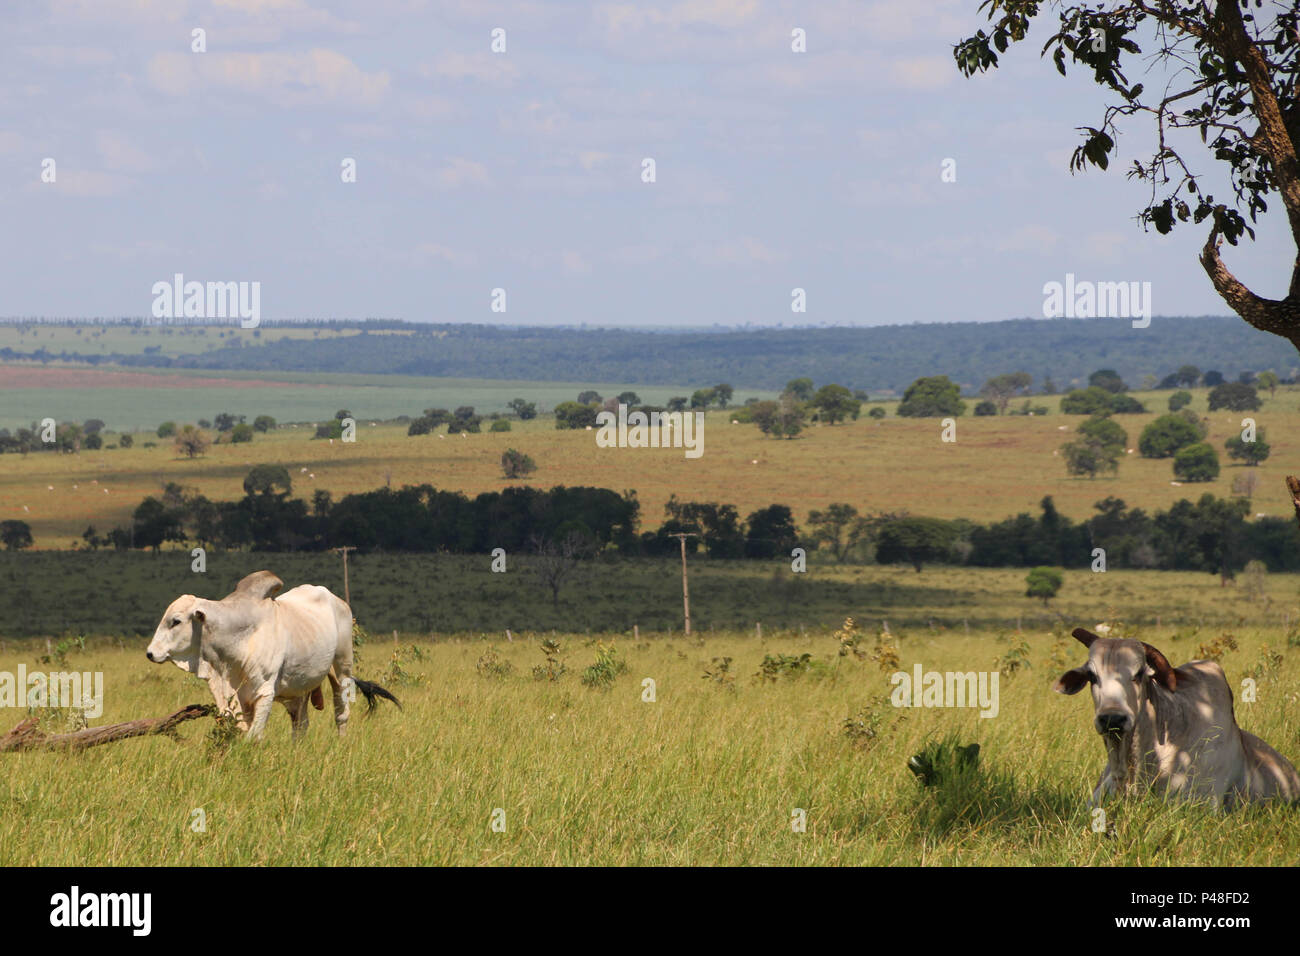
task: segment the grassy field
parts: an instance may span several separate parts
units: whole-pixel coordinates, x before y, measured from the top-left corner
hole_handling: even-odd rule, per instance
[[[206,327],[171,325],[134,326],[88,323],[72,326],[0,324],[0,347],[27,352],[43,348],[51,352],[71,351],[87,355],[141,354],[155,346],[162,355],[174,357],[230,346],[239,341],[248,346],[283,340],[326,340],[360,335],[360,329],[333,330],[266,326],[258,329],[242,329],[233,319],[231,325]],[[369,330],[372,335],[411,335],[410,330]]]
[[[811,564],[806,574],[791,574],[787,562],[729,562],[695,558],[690,563],[691,610],[696,634],[752,631],[760,622],[768,635],[834,627],[846,616],[935,635],[972,630],[1050,629],[1064,621],[1126,620],[1161,632],[1192,634],[1242,626],[1271,627],[1283,634],[1300,621],[1300,575],[1275,573],[1220,588],[1217,576],[1191,572],[1133,571],[1066,571],[1063,588],[1049,606],[1025,597],[1025,570],[935,566],[920,574],[900,566],[839,566]],[[471,637],[563,631],[633,635],[680,636],[682,628],[680,563],[672,559],[613,559],[584,562],[564,585],[555,606],[527,556],[508,556],[506,573],[492,573],[489,556],[356,554],[349,561],[351,602],[356,619],[372,633]],[[209,553],[206,574],[191,572],[189,553],[44,552],[0,554],[0,638],[152,634],[166,606],[182,592],[215,599],[228,594],[243,576],[258,570],[271,569],[290,586],[317,583],[344,594],[341,563],[336,554]]]
[[[1082,647],[1059,634],[901,633],[898,666],[838,656],[839,641],[829,628],[762,640],[733,634],[615,643],[628,670],[603,689],[585,686],[580,676],[600,650],[587,635],[558,634],[565,671],[555,682],[531,676],[545,657],[536,639],[373,642],[362,648],[359,675],[389,684],[405,704],[365,720],[357,710],[346,739],[338,741],[325,711],[295,747],[278,706],[264,745],[220,744],[207,718],[180,726],[180,741],[152,737],[112,744],[79,754],[10,754],[0,785],[0,865],[358,865],[480,864],[981,865],[1295,865],[1300,858],[1296,809],[1258,807],[1221,818],[1200,807],[1143,799],[1108,807],[1111,836],[1093,832],[1085,802],[1104,763],[1086,694],[1070,699],[1050,693],[1050,680],[1085,659]],[[175,668],[145,662],[142,641],[100,641],[70,653],[61,668],[104,673],[104,713],[94,724],[159,715],[208,698],[205,685]],[[1222,661],[1234,687],[1260,664],[1264,642],[1285,657],[1260,680],[1258,702],[1236,704],[1237,720],[1293,758],[1300,754],[1300,655],[1271,628],[1247,628]],[[998,716],[983,720],[971,709],[895,709],[888,701],[888,670],[1001,669]],[[909,756],[946,733],[981,746],[980,773],[960,786],[919,787],[905,766]],[[803,674],[769,683],[753,680],[765,655],[813,655]],[[0,650],[0,670],[36,669],[43,644],[28,642]],[[1190,657],[1194,643],[1143,630],[1177,665]],[[50,732],[67,728],[71,714],[47,709],[42,715]],[[806,814],[806,833],[791,827],[799,810]],[[1008,660],[1023,655],[1025,664],[1012,673]]]
[[[1059,415],[1054,396],[1034,400],[1050,407],[1049,415],[959,419],[956,443],[941,442],[939,421],[890,418],[811,428],[794,441],[768,439],[753,425],[732,425],[726,411],[708,413],[703,457],[691,461],[678,449],[599,449],[592,431],[557,431],[549,418],[514,424],[512,433],[410,437],[398,426],[370,426],[364,407],[351,408],[360,422],[355,444],[311,440],[311,427],[282,428],[246,444],[214,446],[204,458],[180,459],[168,441],[148,450],[141,435],[133,448],[71,454],[0,455],[0,519],[17,518],[29,522],[39,548],[67,548],[90,523],[101,532],[126,522],[140,499],[175,481],[217,500],[242,497],[242,480],[253,465],[267,461],[286,465],[294,480],[294,495],[309,499],[315,488],[326,488],[336,497],[381,486],[424,483],[473,495],[507,486],[500,469],[500,453],[513,446],[534,458],[539,468],[529,481],[539,487],[587,485],[637,490],[646,527],[658,527],[667,498],[734,503],[743,515],[773,503],[789,504],[802,524],[810,510],[845,501],[864,511],[883,510],[988,521],[1025,511],[1037,513],[1040,499],[1050,493],[1060,511],[1079,521],[1091,515],[1094,502],[1112,495],[1151,511],[1208,491],[1227,498],[1235,477],[1251,471],[1259,480],[1251,511],[1257,514],[1286,515],[1292,512],[1283,476],[1300,472],[1300,391],[1281,389],[1253,416],[1266,431],[1273,455],[1256,469],[1229,463],[1223,441],[1240,431],[1241,413],[1208,412],[1206,390],[1196,391],[1192,408],[1208,418],[1211,441],[1224,466],[1217,482],[1174,486],[1170,459],[1150,460],[1133,453],[1122,462],[1117,475],[1091,479],[1069,478],[1056,452],[1083,418]],[[1152,410],[1149,414],[1116,416],[1135,448],[1142,428],[1163,410],[1169,393],[1138,393]],[[323,402],[331,415],[337,402]]]
[[[15,429],[50,416],[60,422],[99,418],[115,431],[152,432],[160,422],[210,420],[221,411],[246,416],[250,422],[259,414],[269,414],[281,422],[309,422],[331,417],[339,408],[347,408],[360,418],[390,420],[402,415],[418,416],[425,408],[471,405],[482,414],[507,411],[507,402],[522,397],[546,411],[591,387],[606,396],[633,389],[644,401],[663,404],[673,395],[689,395],[693,389],[686,386],[632,386],[608,383],[539,382],[318,373],[274,373],[222,372],[203,374],[165,369],[99,369],[65,366],[0,365],[0,427]],[[743,394],[770,397],[766,392],[749,390]]]

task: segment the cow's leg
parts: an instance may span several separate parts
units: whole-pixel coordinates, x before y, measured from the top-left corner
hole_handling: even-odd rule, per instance
[[[337,732],[340,737],[344,736],[350,713],[350,703],[347,696],[353,692],[350,674],[346,675],[344,679],[348,682],[346,693],[334,668],[331,668],[328,677],[331,686],[335,715]]]
[[[248,739],[256,740],[262,738],[274,701],[274,684],[268,684],[258,690],[251,701],[252,709],[250,725],[247,735]]]
[[[219,713],[233,717],[240,732],[246,732],[249,725],[248,719],[234,689],[218,674],[213,673],[208,679],[209,690],[212,694]]]
[[[283,701],[291,720],[292,730],[292,738],[295,742],[301,739],[307,730],[309,713],[308,700],[305,696]]]

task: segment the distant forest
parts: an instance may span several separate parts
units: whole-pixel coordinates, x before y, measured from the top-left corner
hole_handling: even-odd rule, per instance
[[[971,394],[992,376],[1013,371],[1029,372],[1038,386],[1049,375],[1059,389],[1083,382],[1097,368],[1111,368],[1136,388],[1148,374],[1161,378],[1185,363],[1218,370],[1231,380],[1243,371],[1273,370],[1287,379],[1300,367],[1300,353],[1280,338],[1254,329],[1235,317],[1156,317],[1146,329],[1134,329],[1128,319],[1023,319],[981,323],[943,323],[849,328],[778,328],[713,331],[659,331],[556,327],[541,328],[378,322],[371,329],[412,329],[415,335],[365,334],[363,323],[320,322],[322,328],[361,327],[362,335],[343,338],[260,343],[240,337],[233,345],[192,355],[135,354],[85,355],[70,351],[0,349],[0,360],[54,360],[212,370],[331,372],[546,381],[613,381],[651,386],[728,380],[740,387],[779,390],[792,378],[808,375],[870,392],[900,392],[918,377],[945,374]]]

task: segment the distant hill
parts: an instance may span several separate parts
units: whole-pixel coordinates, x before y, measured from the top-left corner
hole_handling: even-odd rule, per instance
[[[661,331],[383,323],[383,330],[400,329],[408,334],[385,333],[378,325],[354,335],[318,339],[288,338],[262,342],[242,332],[232,345],[192,354],[90,353],[0,349],[0,361],[32,358],[209,370],[340,372],[549,381],[618,381],[641,385],[730,382],[738,388],[779,389],[788,379],[804,376],[874,392],[899,392],[921,375],[946,374],[972,392],[994,374],[1024,370],[1039,383],[1049,374],[1059,388],[1082,382],[1097,368],[1113,368],[1134,387],[1147,373],[1162,377],[1185,363],[1216,370],[1233,379],[1243,370],[1273,369],[1285,379],[1300,372],[1300,354],[1283,339],[1255,330],[1236,317],[1155,317],[1148,328],[1135,330],[1127,319],[1022,319],[983,323],[946,323],[847,328],[750,329],[727,331]]]

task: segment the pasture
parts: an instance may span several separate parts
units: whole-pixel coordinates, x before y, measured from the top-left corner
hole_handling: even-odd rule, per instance
[[[1145,459],[1135,453],[1122,460],[1116,475],[1070,478],[1057,451],[1084,418],[1059,414],[1057,396],[1034,397],[1049,408],[1048,416],[962,417],[954,444],[941,441],[939,419],[867,418],[832,426],[813,426],[792,441],[767,438],[753,425],[731,424],[727,410],[707,413],[703,457],[688,460],[680,449],[597,448],[593,431],[558,431],[550,417],[512,423],[512,432],[408,437],[404,426],[370,424],[365,406],[350,407],[358,422],[356,443],[314,440],[311,426],[283,427],[241,445],[215,445],[200,459],[179,458],[170,441],[141,433],[131,449],[0,456],[0,519],[17,518],[30,524],[37,548],[68,548],[91,523],[102,533],[126,522],[140,500],[174,481],[218,501],[243,497],[242,480],[255,463],[277,463],[289,468],[295,496],[310,500],[313,490],[328,489],[336,500],[349,493],[420,483],[473,495],[506,487],[499,460],[504,449],[515,448],[534,458],[538,467],[528,481],[538,487],[589,485],[638,492],[644,528],[658,527],[668,498],[734,503],[742,516],[773,503],[788,504],[802,526],[811,510],[846,501],[865,513],[876,510],[988,521],[1027,511],[1037,514],[1040,498],[1052,494],[1059,511],[1079,521],[1093,514],[1093,503],[1112,495],[1150,511],[1208,492],[1228,498],[1235,478],[1252,473],[1258,480],[1251,513],[1278,516],[1293,513],[1283,478],[1300,471],[1300,390],[1282,388],[1252,416],[1267,433],[1272,456],[1258,468],[1235,464],[1225,457],[1224,440],[1240,432],[1243,413],[1208,412],[1206,390],[1195,390],[1192,408],[1208,419],[1209,435],[1223,466],[1217,481],[1174,486],[1170,459]],[[1146,414],[1115,416],[1135,449],[1142,428],[1165,410],[1169,392],[1137,393],[1151,411]],[[320,406],[330,416],[342,403],[329,391]]]
[[[672,395],[691,394],[685,386],[652,386],[396,376],[369,376],[346,373],[257,373],[230,371],[209,373],[153,368],[114,369],[0,364],[0,427],[25,427],[46,417],[79,423],[93,416],[106,422],[110,430],[131,432],[144,441],[162,421],[193,422],[224,412],[246,416],[250,423],[259,414],[269,414],[281,422],[313,422],[330,418],[340,407],[353,411],[360,418],[390,420],[402,415],[418,416],[425,408],[473,405],[480,413],[505,412],[509,401],[520,396],[546,410],[590,387],[610,396],[632,388],[646,401],[664,403]]]
[[[314,713],[305,742],[291,746],[287,719],[277,705],[264,746],[222,742],[207,718],[180,725],[178,741],[157,737],[115,743],[77,754],[8,754],[0,786],[0,863],[7,865],[425,865],[429,864],[942,865],[1293,865],[1300,861],[1300,833],[1294,808],[1251,808],[1222,818],[1199,806],[1136,800],[1108,807],[1109,834],[1094,832],[1085,803],[1104,762],[1086,695],[1068,698],[1050,692],[1050,680],[1084,659],[1084,649],[1058,631],[943,633],[897,628],[898,665],[839,655],[840,640],[830,627],[759,640],[733,633],[645,640],[558,633],[559,679],[534,679],[532,668],[546,663],[538,638],[372,641],[361,648],[358,675],[387,683],[405,705],[352,721],[347,739],[336,740],[328,713]],[[1223,656],[1241,725],[1300,758],[1300,714],[1295,695],[1300,655],[1273,627],[1234,628],[1238,647]],[[162,714],[209,699],[205,685],[170,665],[148,664],[141,640],[93,640],[66,653],[61,668],[104,672],[104,723]],[[928,670],[1001,668],[999,713],[983,720],[974,709],[895,709],[888,701],[890,669],[910,670],[915,662]],[[979,774],[956,784],[922,789],[906,768],[907,757],[946,733],[982,747]],[[580,677],[612,640],[627,669],[602,686],[587,686]],[[754,680],[765,655],[812,655],[808,667],[771,681]],[[1195,640],[1148,628],[1136,631],[1180,664],[1195,652]],[[0,670],[36,669],[43,644],[30,641],[4,645]],[[1260,673],[1257,703],[1240,701],[1240,680]],[[51,732],[64,729],[74,714],[50,710],[44,716]],[[872,652],[875,629],[863,627],[859,647]],[[806,813],[806,832],[791,827],[797,810]],[[654,701],[646,701],[645,678],[655,681]],[[26,714],[10,708],[8,727]]]

